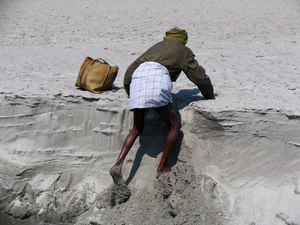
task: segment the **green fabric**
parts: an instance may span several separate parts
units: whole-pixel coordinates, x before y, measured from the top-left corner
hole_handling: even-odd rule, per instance
[[[184,44],[186,44],[188,40],[188,36],[186,31],[184,30],[174,30],[176,29],[172,30],[166,32],[166,37],[165,35],[164,40],[169,39],[175,39],[179,41]]]
[[[204,97],[208,99],[214,98],[213,93],[213,87],[211,83],[210,79],[206,74],[205,69],[201,66],[198,63],[193,52],[187,47],[179,41],[173,41],[174,39],[164,40],[158,43],[151,47],[133,62],[128,68],[124,76],[124,88],[127,94],[129,95],[132,76],[134,72],[142,63],[151,61],[156,62],[164,66],[168,69],[172,81],[175,82],[177,79],[181,71],[185,73],[189,80],[196,84],[199,89]]]

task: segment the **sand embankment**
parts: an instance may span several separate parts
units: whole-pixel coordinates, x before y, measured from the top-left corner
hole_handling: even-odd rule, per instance
[[[299,3],[295,1],[160,1],[141,3],[137,1],[86,1],[82,2],[56,1],[26,1],[0,1],[1,48],[0,79],[1,83],[0,96],[0,210],[17,218],[29,218],[39,221],[85,224],[233,224],[300,224],[300,137],[300,95],[299,60],[300,56],[299,37]],[[124,165],[124,174],[131,192],[130,200],[120,204],[124,196],[118,195],[112,184],[108,170],[115,160],[132,123],[132,114],[128,112],[128,99],[122,86],[123,75],[127,67],[135,58],[149,47],[163,38],[164,31],[178,25],[189,32],[188,46],[193,50],[199,63],[206,69],[219,96],[214,100],[205,100],[193,84],[182,73],[173,88],[174,106],[182,122],[182,130],[170,162],[173,167],[173,172],[156,180],[155,174],[168,128],[159,118],[148,120],[145,131],[133,147]],[[79,90],[74,86],[80,66],[86,56],[100,57],[121,67],[112,92],[95,94]],[[8,224],[10,219],[2,215],[1,219]]]

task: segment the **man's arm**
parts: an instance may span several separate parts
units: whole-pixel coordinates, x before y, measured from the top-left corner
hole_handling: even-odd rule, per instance
[[[191,54],[188,59],[185,65],[184,66],[183,70],[187,76],[199,89],[204,97],[208,99],[213,99],[214,97],[214,91],[210,79],[208,75],[206,75],[205,70],[202,66],[199,65],[193,54]]]

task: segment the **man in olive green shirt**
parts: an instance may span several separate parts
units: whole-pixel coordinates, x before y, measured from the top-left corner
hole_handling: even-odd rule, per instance
[[[130,85],[135,71],[141,71],[142,77],[143,77],[144,70],[138,69],[154,62],[166,69],[171,81],[176,81],[182,70],[187,76],[199,89],[204,97],[208,99],[214,98],[213,86],[212,85],[210,79],[205,73],[204,68],[198,64],[192,51],[188,48],[185,45],[188,39],[187,34],[185,30],[174,29],[167,32],[164,40],[156,44],[149,49],[131,64],[126,71],[124,79],[124,86],[126,93],[130,96],[131,91],[136,91],[134,90],[130,90]],[[175,112],[172,106],[172,98],[168,104],[161,107],[154,107],[154,110],[165,120],[169,127],[169,133],[166,140],[163,154],[157,170],[158,175],[170,172],[172,168],[168,168],[166,165],[169,155],[173,149],[176,142],[181,125],[180,121]],[[111,175],[115,184],[119,185],[124,183],[122,176],[122,164],[126,156],[136,139],[142,133],[144,126],[144,122],[145,108],[133,108],[132,110],[134,113],[134,124],[132,129],[126,139],[116,163],[110,170]],[[150,74],[150,76],[159,76],[162,74],[158,73]],[[137,87],[140,83],[136,83],[131,87]],[[149,83],[149,87],[153,84]]]
[[[173,39],[167,39],[156,44],[149,49],[131,64],[127,70],[125,74],[124,81],[124,88],[129,96],[129,87],[131,82],[131,78],[133,73],[139,65],[145,62],[150,61],[156,62],[166,67],[170,74],[172,82],[176,81],[182,70],[187,76],[200,90],[202,94],[205,98],[210,99],[214,98],[213,91],[213,87],[211,83],[210,78],[206,75],[203,67],[199,65],[192,51],[183,44],[177,40]]]

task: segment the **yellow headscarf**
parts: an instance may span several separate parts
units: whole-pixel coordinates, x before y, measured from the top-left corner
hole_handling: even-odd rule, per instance
[[[169,39],[175,39],[179,41],[184,44],[186,44],[188,40],[188,36],[186,31],[184,30],[180,30],[174,29],[166,32],[166,37],[165,35],[164,40]]]

